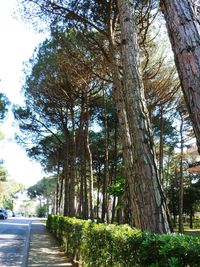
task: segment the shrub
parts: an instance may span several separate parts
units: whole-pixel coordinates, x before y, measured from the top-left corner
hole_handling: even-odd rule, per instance
[[[119,226],[110,224],[98,224],[88,221],[56,215],[48,215],[47,228],[54,233],[64,247],[67,255],[71,259],[81,259],[85,267],[102,267],[106,266],[113,267],[132,267],[136,266],[147,267],[163,267],[167,266],[172,267],[179,267],[186,266],[195,267],[200,266],[200,238],[186,235],[174,234],[167,235],[161,234],[156,234],[148,232],[142,232],[127,225],[123,225]]]
[[[37,215],[40,219],[41,218],[46,216],[46,206],[41,206],[43,207],[39,207],[37,210]]]

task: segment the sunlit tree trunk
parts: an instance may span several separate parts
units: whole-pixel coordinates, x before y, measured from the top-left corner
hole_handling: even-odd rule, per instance
[[[116,216],[117,222],[119,224],[123,224],[123,207],[124,205],[123,196],[119,196],[118,198],[117,205],[117,210],[116,214],[117,212]]]
[[[134,214],[135,226],[143,229],[155,232],[167,233],[170,232],[167,213],[167,209],[160,183],[155,162],[155,158],[152,139],[149,122],[148,113],[144,97],[144,92],[138,65],[138,49],[136,39],[136,29],[133,16],[133,1],[127,0],[117,0],[120,18],[121,40],[122,61],[124,78],[123,79],[123,87],[119,88],[116,84],[115,97],[118,101],[119,106],[117,106],[120,123],[121,123],[122,139],[124,150],[124,155],[125,165],[128,175],[128,183],[130,191],[130,196]],[[123,109],[119,110],[120,102],[123,106]],[[122,116],[121,112],[125,112]]]
[[[199,153],[200,153],[200,46],[199,42],[200,38],[200,27],[199,12],[196,5],[198,1],[192,0],[180,0],[182,1],[174,0],[161,0],[161,8],[164,14],[167,26],[169,36],[174,54],[175,61],[176,65],[179,75],[188,111],[193,124],[194,132],[197,140],[197,144]]]

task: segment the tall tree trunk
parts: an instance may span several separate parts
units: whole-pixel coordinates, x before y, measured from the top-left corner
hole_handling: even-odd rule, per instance
[[[103,92],[104,106],[104,138],[105,150],[104,148],[105,154],[104,172],[103,182],[103,186],[102,195],[103,199],[102,204],[102,222],[104,222],[106,220],[108,223],[108,197],[107,190],[109,179],[109,166],[108,161],[109,157],[108,148],[108,132],[107,111],[105,95],[105,91]]]
[[[98,178],[97,187],[97,201],[96,210],[96,214],[97,224],[100,220],[99,216],[99,212],[100,198],[100,178]]]
[[[55,214],[60,214],[59,205],[59,200],[60,194],[63,194],[60,191],[60,152],[58,147],[57,158],[57,172],[56,179],[57,177],[56,190],[56,201],[55,210]]]
[[[92,156],[92,153],[90,148],[89,137],[89,122],[90,118],[89,109],[89,98],[87,92],[86,93],[86,125],[85,129],[86,145],[87,163],[88,167],[89,189],[89,212],[91,220],[95,219],[94,218],[94,201],[93,178],[94,180],[93,175]]]
[[[115,126],[114,143],[114,170],[112,183],[116,183],[115,182],[117,178],[117,159],[118,145],[117,141],[118,131],[118,122],[116,117],[115,119]],[[111,223],[114,223],[115,218],[115,214],[116,200],[116,196],[113,197],[112,215],[111,219]]]
[[[74,217],[75,215],[75,193],[76,175],[75,163],[76,159],[76,139],[75,126],[75,122],[73,104],[70,109],[71,114],[72,130],[71,151],[71,156],[70,177],[70,188],[69,211],[69,216]]]
[[[174,219],[173,222],[173,228],[176,228],[177,221],[178,209],[178,198],[177,200],[178,196],[176,190],[177,186],[178,187],[179,182],[178,171],[178,167],[176,162],[175,164],[174,177],[172,177],[171,191],[172,207],[172,211]]]
[[[69,216],[69,200],[70,188],[70,184],[69,173],[70,175],[69,168],[70,168],[69,163],[69,144],[70,144],[68,128],[68,109],[66,112],[66,123],[64,132],[65,136],[65,143],[64,152],[65,150],[64,157],[64,167],[63,165],[64,172],[63,170],[64,178],[64,214],[65,216]]]
[[[115,89],[120,91],[115,94],[123,93],[121,96],[124,100],[126,113],[126,117],[122,124],[126,124],[125,134],[122,138],[124,149],[128,154],[124,153],[126,168],[129,172],[128,179],[129,188],[131,193],[131,198],[136,226],[141,228],[144,230],[149,230],[155,232],[167,233],[170,232],[166,205],[165,200],[158,176],[155,160],[155,156],[153,148],[153,143],[150,128],[147,108],[144,98],[144,91],[138,66],[138,49],[136,41],[136,29],[133,14],[134,1],[126,0],[117,0],[120,18],[121,40],[121,44],[123,71],[124,78],[123,81],[124,86],[122,92],[120,88]]]
[[[100,201],[101,189],[100,191],[101,187],[101,163],[98,163],[98,167],[97,180],[97,212],[96,216],[97,218],[97,222],[98,224],[101,220],[100,215]]]
[[[184,232],[183,223],[183,186],[184,182],[183,173],[183,147],[184,143],[183,134],[183,118],[181,114],[180,113],[181,117],[180,134],[181,139],[181,143],[180,160],[180,170],[179,187],[179,233],[183,233]]]
[[[164,127],[163,112],[163,108],[161,105],[160,110],[160,137],[159,152],[159,178],[162,183],[163,181],[163,139]]]
[[[84,95],[86,95],[84,93],[82,94],[81,103],[80,121],[79,128],[79,137],[77,149],[78,149],[78,153],[80,157],[80,186],[79,199],[80,203],[79,205],[80,209],[79,210],[79,214],[81,218],[86,219],[88,218],[88,188],[87,184],[86,167],[87,158],[86,155],[86,139],[84,129],[85,119],[85,99]]]
[[[69,157],[68,153],[69,155],[68,146],[65,151],[66,151],[64,161],[64,172],[63,170],[64,178],[64,214],[65,216],[69,216],[69,199],[70,189],[69,170]]]
[[[117,223],[119,224],[123,224],[123,207],[124,205],[123,196],[119,196],[118,198],[117,207]]]
[[[109,43],[110,61],[110,66],[112,71],[113,81],[113,89],[114,99],[116,107],[119,123],[119,132],[122,145],[124,160],[126,166],[125,171],[127,178],[128,183],[130,183],[130,188],[132,188],[131,184],[134,184],[133,179],[134,181],[134,174],[131,167],[133,164],[132,146],[130,136],[130,130],[128,126],[126,107],[122,89],[123,85],[121,80],[120,71],[115,58],[115,38],[113,30],[112,20],[110,20],[111,24],[110,25],[110,39]],[[135,214],[135,218],[134,225],[139,228],[142,228],[139,215],[135,192],[136,191],[132,190],[131,201],[131,207]],[[119,214],[122,209],[117,209],[117,219],[120,224],[121,218]],[[120,196],[118,202],[118,204],[120,200]]]
[[[190,213],[190,217],[189,218],[190,220],[189,225],[190,223],[190,228],[193,229],[193,218],[194,214],[193,209],[191,204]]]
[[[63,201],[64,201],[63,197],[64,193],[63,189],[64,185],[64,172],[62,172],[60,176],[60,186],[59,195],[58,210],[59,214],[62,214],[63,212]]]
[[[88,164],[88,172],[89,176],[88,174],[89,182],[89,209],[90,219],[93,220],[94,218],[94,202],[93,181],[94,178],[93,177],[92,159],[92,153],[90,148],[89,139],[89,134],[87,134],[86,141],[87,150]]]
[[[196,0],[180,0],[182,1],[174,0],[161,0],[161,8],[164,14],[167,26],[169,36],[174,54],[175,61],[181,82],[182,88],[184,95],[188,111],[190,115],[193,125],[194,132],[197,140],[197,144],[199,153],[200,153],[200,46],[199,42],[200,38],[200,25],[199,14],[195,5]]]
[[[90,201],[88,191],[88,186],[87,171],[88,163],[87,165],[87,160],[88,160],[86,144],[84,144],[84,155],[82,164],[83,178],[83,186],[84,190],[83,191],[84,195],[83,202],[83,207],[84,219],[88,219],[89,213],[89,207]],[[87,138],[84,133],[84,142],[86,143]]]

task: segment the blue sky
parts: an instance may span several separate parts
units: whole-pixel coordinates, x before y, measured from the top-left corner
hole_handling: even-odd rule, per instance
[[[45,39],[45,35],[41,33],[36,33],[30,25],[25,25],[21,20],[17,20],[12,16],[14,7],[15,9],[17,0],[0,0],[0,32],[1,36],[0,49],[0,92],[3,92],[8,97],[12,104],[23,104],[23,97],[20,93],[24,78],[23,71],[23,62],[29,59],[31,56],[35,47]],[[33,162],[27,157],[25,152],[14,140],[14,133],[19,130],[14,126],[14,122],[12,112],[9,112],[7,120],[2,125],[1,123],[0,128],[4,133],[7,138],[0,142],[0,159],[4,159],[4,165],[9,173],[9,177],[27,186],[31,185],[35,183],[44,176],[39,163]]]

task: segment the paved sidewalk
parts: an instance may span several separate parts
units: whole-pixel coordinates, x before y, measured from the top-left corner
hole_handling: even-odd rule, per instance
[[[73,264],[68,261],[63,252],[61,252],[58,244],[56,239],[47,231],[46,226],[39,221],[33,221],[31,225],[30,240],[29,250],[28,257],[28,262],[27,267],[63,267],[68,266],[66,267],[72,266],[74,267],[79,265],[77,265]]]

